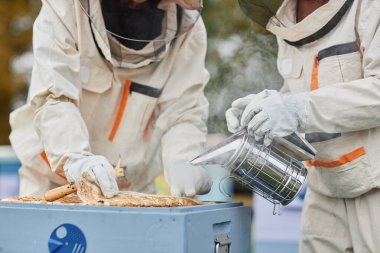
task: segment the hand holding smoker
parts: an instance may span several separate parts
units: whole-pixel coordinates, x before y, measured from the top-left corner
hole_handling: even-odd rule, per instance
[[[294,133],[284,138],[276,137],[270,146],[266,146],[261,143],[255,141],[253,136],[252,138],[245,129],[236,133],[191,161],[193,165],[219,164],[230,172],[232,177],[241,182],[242,184],[276,205],[280,204],[284,206],[289,204],[298,194],[306,180],[307,174],[307,170],[301,161],[313,159],[316,152],[314,148],[298,133]]]

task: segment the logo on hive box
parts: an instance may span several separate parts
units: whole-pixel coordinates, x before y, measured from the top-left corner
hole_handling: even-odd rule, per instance
[[[86,239],[82,231],[76,226],[72,224],[66,223],[57,227],[52,233],[49,240],[48,244],[49,252],[52,253],[86,253]]]

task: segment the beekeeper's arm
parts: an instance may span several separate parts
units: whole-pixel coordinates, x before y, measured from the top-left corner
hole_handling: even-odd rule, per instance
[[[182,44],[177,54],[172,74],[167,83],[159,100],[160,115],[156,124],[164,133],[161,143],[165,177],[169,184],[173,195],[180,195],[184,194],[188,196],[205,193],[209,191],[211,186],[211,178],[202,167],[192,166],[187,162],[194,158],[204,151],[206,141],[207,129],[206,122],[208,115],[208,102],[204,95],[204,89],[209,77],[209,75],[205,68],[206,38],[206,32],[202,20],[199,19]]]
[[[247,105],[245,110],[242,115],[240,124],[245,125],[258,139],[263,138],[268,145],[275,136],[285,136],[295,131],[337,133],[342,133],[368,129],[380,126],[380,35],[380,12],[374,8],[369,22],[359,22],[358,28],[363,56],[362,62],[363,78],[357,80],[332,84],[316,90],[299,94],[291,95],[282,95],[276,93],[256,103],[252,101]],[[368,14],[363,18],[368,19]]]
[[[43,1],[43,5],[40,13],[34,24],[33,35],[34,63],[31,83],[30,102],[35,109],[34,125],[42,143],[53,171],[60,172],[64,171],[68,181],[78,183],[82,173],[87,173],[101,188],[105,196],[109,197],[117,193],[117,185],[115,180],[113,168],[105,158],[100,156],[94,156],[91,152],[87,128],[78,108],[80,102],[81,92],[80,67],[80,54],[76,47],[75,26],[71,32],[51,7],[48,1]],[[62,8],[68,9],[70,4],[62,3]]]

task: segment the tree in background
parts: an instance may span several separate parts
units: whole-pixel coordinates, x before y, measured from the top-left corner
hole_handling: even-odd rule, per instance
[[[21,90],[25,89],[25,82],[23,78],[12,73],[11,63],[15,56],[19,55],[29,50],[31,46],[32,28],[33,21],[39,5],[40,1],[34,0],[14,0],[10,1],[1,1],[0,4],[0,83],[0,145],[8,144],[9,142],[8,136],[10,131],[9,120],[9,114],[13,108],[13,99]]]
[[[277,49],[274,36],[270,35],[262,28],[253,24],[241,11],[236,0],[204,0],[204,7],[202,14],[208,33],[208,49],[206,65],[211,74],[210,81],[206,89],[206,95],[210,102],[210,116],[208,124],[210,133],[227,133],[224,115],[226,110],[234,99],[252,93],[256,93],[266,88],[278,89],[282,82],[276,68],[276,55]],[[25,103],[25,97],[29,78],[24,77],[31,74],[24,71],[17,71],[23,63],[13,60],[18,56],[22,55],[27,58],[32,53],[26,53],[31,51],[32,24],[41,4],[39,0],[14,0],[0,2],[0,120],[0,145],[9,144],[9,113],[20,104]],[[20,103],[20,93],[22,98]]]

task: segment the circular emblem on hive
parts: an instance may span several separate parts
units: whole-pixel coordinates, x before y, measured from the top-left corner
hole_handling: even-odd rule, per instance
[[[52,233],[49,239],[48,246],[50,253],[86,253],[86,239],[82,231],[76,226],[72,224],[65,223],[57,227]]]

